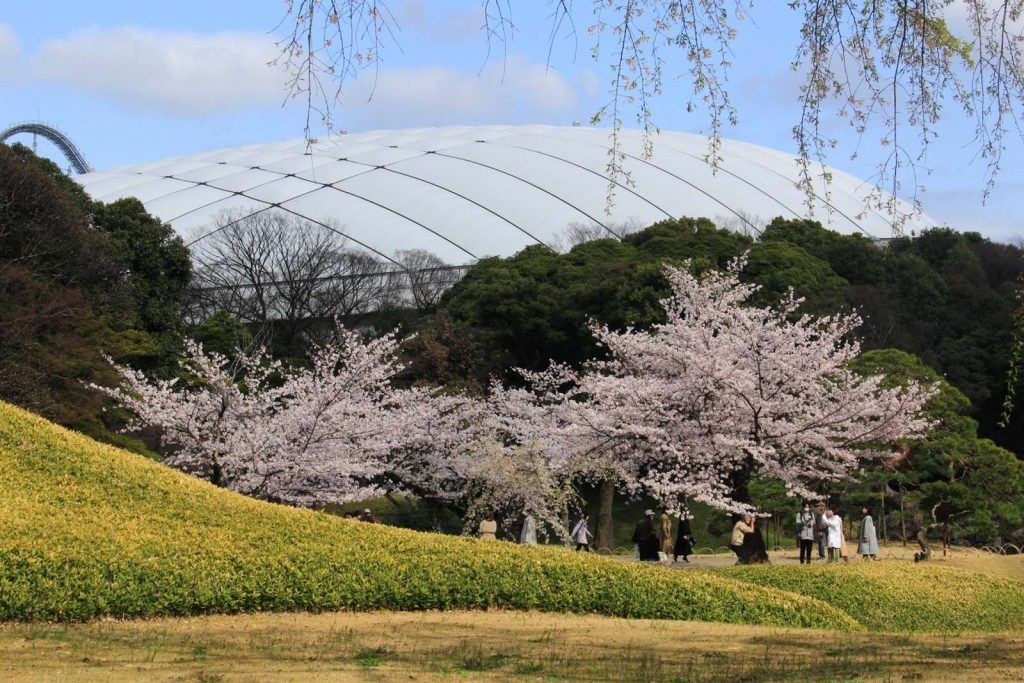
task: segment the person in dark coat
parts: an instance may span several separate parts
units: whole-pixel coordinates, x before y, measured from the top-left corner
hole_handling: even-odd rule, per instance
[[[759,529],[755,529],[753,533],[745,535],[743,539],[743,547],[746,564],[768,564],[770,563],[764,538]]]
[[[679,555],[683,557],[684,562],[689,562],[688,557],[692,554],[695,543],[690,526],[690,517],[684,512],[680,517],[676,540],[673,550],[673,561],[678,562]]]
[[[659,561],[659,556],[660,542],[656,531],[654,513],[652,510],[646,510],[644,519],[637,525],[632,538],[632,542],[637,545],[639,557],[639,561],[651,561],[655,562]]]

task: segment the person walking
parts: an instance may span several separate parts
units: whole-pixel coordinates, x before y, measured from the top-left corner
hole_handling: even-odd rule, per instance
[[[735,553],[737,557],[737,564],[747,564],[747,556],[744,547],[744,539],[746,535],[754,533],[755,527],[755,519],[753,515],[747,515],[738,518],[733,528],[730,541],[730,547]]]
[[[860,540],[858,551],[863,559],[876,559],[878,552],[878,548],[877,535],[870,509],[867,505],[862,508],[863,516],[860,527]]]
[[[813,545],[817,534],[817,526],[816,515],[811,511],[809,503],[805,502],[801,511],[797,514],[796,521],[796,535],[800,553],[800,564],[810,564]]]
[[[664,509],[660,518],[660,527],[659,536],[661,544],[661,548],[660,552],[664,554],[666,561],[673,553],[673,542],[671,528],[671,518],[667,509]]]
[[[689,563],[688,557],[692,554],[695,543],[691,530],[689,514],[684,510],[680,517],[675,544],[673,550],[673,561],[678,562],[679,556],[682,556],[684,562]]]
[[[653,510],[646,510],[644,518],[636,527],[631,541],[637,546],[639,560],[656,562],[660,560],[658,554],[660,545],[658,537],[655,529],[654,514]]]
[[[816,530],[816,536],[819,560],[824,560],[826,557],[827,539],[828,527],[825,515],[826,511],[826,506],[824,501],[818,501],[816,508],[815,516]]]
[[[570,535],[576,546],[576,551],[582,550],[586,552],[590,552],[589,544],[589,540],[592,535],[588,529],[587,519],[584,515],[576,524],[573,528]]]
[[[485,540],[496,540],[497,525],[494,513],[488,513],[486,517],[480,521],[478,528],[478,538]]]
[[[827,540],[828,558],[829,562],[838,562],[841,557],[841,548],[843,539],[842,524],[842,519],[832,508],[826,510],[825,516],[827,527]]]
[[[522,528],[520,534],[520,543],[527,545],[537,545],[537,531],[535,519],[529,511],[523,510],[523,517]]]

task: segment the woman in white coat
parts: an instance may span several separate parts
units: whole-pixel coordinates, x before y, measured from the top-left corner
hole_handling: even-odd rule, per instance
[[[826,511],[825,519],[827,528],[827,540],[828,558],[829,562],[839,562],[842,552],[842,519],[831,508]]]

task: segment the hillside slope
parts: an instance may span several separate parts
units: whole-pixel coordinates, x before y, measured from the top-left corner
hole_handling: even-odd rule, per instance
[[[756,624],[857,629],[859,624],[840,610],[815,599],[707,573],[685,572],[637,565],[551,548],[524,548],[505,543],[420,533],[345,520],[323,514],[259,502],[209,485],[138,456],[96,442],[0,402],[0,620],[81,620],[104,616],[139,617],[244,611],[495,608],[607,614],[630,617],[686,619]]]

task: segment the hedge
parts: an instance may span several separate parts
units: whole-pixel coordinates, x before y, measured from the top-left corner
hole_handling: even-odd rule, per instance
[[[932,565],[881,561],[809,566],[753,566],[724,568],[714,571],[717,575],[748,582],[752,585],[775,588],[815,598],[836,607],[869,629],[891,631],[926,631],[941,632],[1010,630],[1024,628],[1024,582],[960,569]]]
[[[84,620],[96,618],[271,611],[474,609],[498,608],[837,629],[858,629],[858,621],[819,600],[707,572],[682,572],[542,547],[532,548],[371,525],[249,499],[53,425],[22,410],[0,402],[0,620]]]

